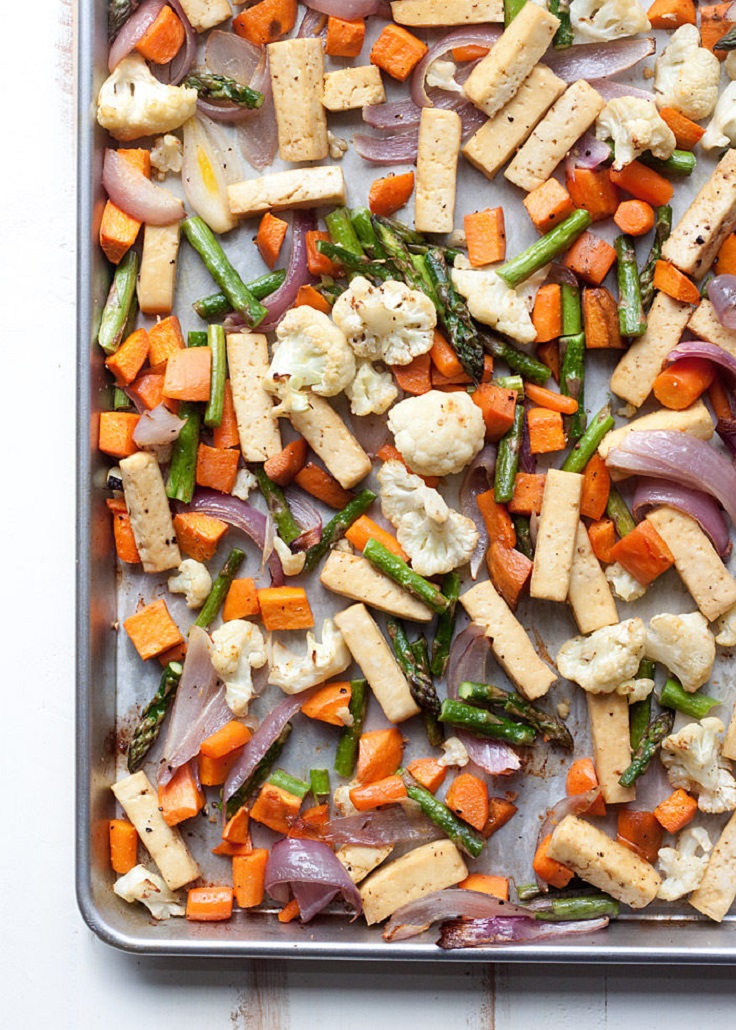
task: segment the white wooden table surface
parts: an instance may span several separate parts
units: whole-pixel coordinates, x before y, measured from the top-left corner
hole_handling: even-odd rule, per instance
[[[73,888],[74,626],[75,242],[73,6],[69,0],[39,0],[35,3],[9,3],[4,8],[3,140],[0,263],[1,267],[4,449],[0,465],[3,485],[0,518],[4,665],[1,685],[3,820],[0,851],[2,1025],[15,1030],[182,1027],[233,1030],[301,1030],[336,1027],[360,1030],[421,1026],[423,1030],[521,1030],[538,1022],[548,1030],[643,1027],[733,1026],[734,974],[730,969],[524,966],[430,966],[387,964],[149,960],[117,953],[95,939],[78,916]]]

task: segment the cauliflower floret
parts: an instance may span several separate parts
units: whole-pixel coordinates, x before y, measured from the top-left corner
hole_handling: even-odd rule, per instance
[[[620,97],[609,101],[598,117],[595,132],[597,138],[604,141],[610,138],[614,143],[614,168],[619,170],[648,150],[656,157],[666,160],[676,148],[676,140],[673,132],[659,114],[654,102],[634,97]]]
[[[709,124],[700,142],[703,149],[707,150],[733,146],[736,141],[736,82],[730,82],[719,98]]]
[[[528,304],[524,297],[511,288],[490,268],[473,269],[467,260],[459,257],[456,261],[451,273],[454,286],[466,300],[469,311],[477,320],[522,343],[532,343],[536,337],[536,331],[533,325]]]
[[[150,153],[151,166],[155,173],[158,180],[163,181],[168,173],[181,174],[183,162],[183,147],[182,140],[172,134],[167,134],[156,139]]]
[[[166,920],[173,916],[185,916],[186,911],[180,896],[172,892],[158,874],[150,871],[143,864],[138,864],[114,882],[113,889],[116,894],[128,903],[140,902],[148,908],[154,918],[158,920]]]
[[[446,91],[456,92],[460,94],[464,93],[462,86],[458,84],[454,78],[457,68],[453,61],[437,59],[430,65],[425,78],[425,88],[436,87]]]
[[[274,548],[280,560],[285,576],[292,576],[299,575],[303,570],[306,559],[306,552],[302,551],[296,553],[292,552],[288,545],[279,537],[275,535],[274,540]]]
[[[736,781],[731,774],[731,763],[721,755],[718,735],[724,731],[724,724],[716,717],[707,717],[698,722],[689,723],[678,732],[665,738],[661,747],[661,759],[666,769],[669,781],[673,787],[683,789],[698,796],[698,807],[705,813],[719,813],[736,810]]]
[[[637,580],[616,561],[605,569],[605,575],[615,595],[622,600],[629,602],[639,599],[646,593],[646,587]]]
[[[268,682],[277,685],[288,695],[299,693],[344,671],[352,663],[352,657],[339,630],[329,618],[322,623],[322,642],[318,644],[311,631],[306,634],[306,652],[303,656],[295,654],[278,642],[273,644],[271,650],[271,665]]]
[[[445,767],[463,767],[467,765],[470,760],[466,747],[458,737],[454,736],[446,739],[440,746],[444,753],[440,759],[438,759],[438,764]]]
[[[194,559],[184,559],[178,568],[178,575],[168,578],[168,588],[170,592],[185,594],[187,607],[194,609],[200,608],[204,603],[212,588],[212,581],[210,573],[204,564]]]
[[[649,30],[652,26],[638,0],[573,0],[570,4],[570,16],[573,27],[585,38],[604,41],[632,35]]]
[[[480,409],[466,392],[445,393],[435,389],[423,395],[405,399],[391,409],[388,418],[389,427],[395,438],[395,445],[411,469],[420,475],[433,475],[444,476],[460,472],[471,462],[485,444],[485,424]]]
[[[630,679],[620,684],[616,689],[616,693],[627,697],[630,705],[645,700],[653,691],[655,684],[653,679],[643,677]]]
[[[597,630],[586,637],[578,636],[570,639],[562,646],[557,655],[557,666],[564,677],[577,683],[586,691],[596,694],[611,693],[624,683],[634,678],[644,653],[646,630],[643,622],[639,617]]]
[[[369,361],[359,361],[354,380],[345,388],[345,392],[351,403],[351,411],[354,415],[361,416],[372,414],[382,414],[389,409],[398,396],[398,391],[395,385],[393,377],[388,371],[380,371]]]
[[[436,322],[436,310],[430,298],[398,281],[388,281],[376,287],[363,277],[357,276],[335,302],[332,312],[334,321],[344,333],[356,356],[373,360],[383,360],[390,365],[407,365],[416,357],[429,351],[432,347]]]
[[[659,865],[665,877],[658,890],[657,897],[663,900],[670,901],[676,900],[691,892],[700,886],[708,864],[708,857],[712,849],[712,843],[706,830],[700,827],[686,829],[679,835],[676,846],[661,848],[658,854]]]
[[[671,38],[669,44],[656,61],[654,82],[655,100],[658,107],[673,107],[688,117],[697,121],[707,117],[712,113],[718,99],[718,90],[720,78],[720,65],[717,57],[710,51],[700,46],[700,33],[694,25],[686,24],[677,29]]]
[[[196,113],[197,91],[185,86],[174,86],[161,83],[153,75],[143,57],[135,52],[124,58],[103,84],[98,95],[97,120],[118,141],[129,141],[144,137],[168,132],[179,127]]]
[[[231,495],[245,501],[247,500],[251,491],[257,488],[258,482],[254,474],[249,469],[239,469],[237,472],[235,482],[231,491]]]
[[[665,665],[668,670],[680,680],[684,689],[689,692],[694,692],[708,680],[712,671],[716,653],[714,637],[704,616],[699,611],[683,615],[661,613],[650,620],[646,636],[646,657]]]
[[[722,646],[730,647],[736,645],[736,604],[717,619],[716,625],[717,633],[715,637],[716,643]]]
[[[314,393],[328,397],[334,396],[343,391],[355,376],[355,359],[341,329],[324,313],[305,305],[289,310],[276,329],[277,341],[269,370],[263,382],[265,388],[279,396],[284,403],[283,411],[307,412],[309,406],[308,394],[301,391],[310,386]]]
[[[244,620],[230,620],[212,634],[212,648],[210,654],[211,663],[225,684],[226,692],[225,701],[235,716],[245,716],[254,694],[252,679],[252,669],[262,668],[266,663],[267,657],[264,639],[260,629],[254,624]]]

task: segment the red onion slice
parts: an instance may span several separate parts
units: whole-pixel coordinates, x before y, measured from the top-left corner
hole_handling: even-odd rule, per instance
[[[502,30],[500,26],[488,25],[489,26],[463,27],[453,30],[432,45],[412,73],[411,84],[411,98],[418,107],[433,107],[433,102],[425,91],[425,81],[428,70],[434,61],[440,59],[453,48],[471,45],[479,45],[491,47],[500,37]]]
[[[123,158],[116,150],[109,148],[105,152],[103,167],[102,183],[113,203],[130,216],[150,225],[162,226],[175,223],[185,216],[184,203],[164,188],[150,181],[144,174]]]
[[[496,447],[492,444],[488,444],[478,454],[466,471],[459,493],[459,503],[462,514],[472,520],[478,532],[478,542],[471,556],[470,565],[471,576],[475,581],[479,569],[485,557],[489,544],[488,530],[477,504],[477,498],[479,494],[488,490],[491,484],[496,462]]]
[[[150,27],[167,4],[167,0],[145,0],[137,10],[126,20],[112,44],[108,56],[108,69],[112,73],[120,63],[135,47],[141,38]]]
[[[249,117],[238,123],[237,136],[241,152],[250,165],[258,171],[271,165],[278,149],[278,138],[276,118],[267,57],[261,79],[258,71],[250,84],[264,94],[264,101],[261,108],[252,110]]]
[[[721,324],[727,329],[736,329],[736,275],[724,274],[715,277],[709,282],[707,287],[708,297],[713,305],[716,316]]]
[[[604,79],[621,74],[655,53],[656,45],[653,36],[644,38],[616,40],[603,43],[578,44],[559,51],[551,49],[544,55],[544,63],[560,78],[569,83],[582,79]]]
[[[269,332],[275,328],[288,309],[293,306],[300,286],[313,282],[314,278],[309,271],[307,265],[307,249],[306,236],[307,232],[316,228],[316,219],[313,211],[296,210],[293,214],[291,251],[285,279],[280,288],[268,297],[268,314],[259,327],[259,332]]]
[[[736,479],[731,461],[708,444],[683,432],[671,431],[641,431],[631,433],[608,455],[606,462],[609,467],[625,473],[651,476],[660,479],[666,479],[708,493],[717,499],[725,509],[732,523],[736,524]]]
[[[722,511],[710,495],[672,482],[639,476],[633,500],[633,512],[638,521],[643,519],[649,511],[660,505],[666,505],[684,513],[695,519],[711,541],[722,558],[727,558],[731,550],[731,544],[728,527]]]
[[[161,82],[175,86],[180,84],[191,69],[196,56],[197,46],[197,34],[191,24],[179,0],[167,0],[168,5],[172,8],[182,23],[185,31],[185,41],[183,46],[168,65],[153,65],[151,70]]]
[[[143,412],[133,433],[133,439],[137,446],[141,447],[152,446],[163,446],[173,443],[178,437],[186,421],[174,414],[162,403],[152,409]]]
[[[250,84],[252,77],[263,57],[263,49],[232,32],[215,29],[208,34],[205,50],[205,63],[212,73],[230,77],[243,84]]]
[[[423,814],[417,803],[408,800],[398,804],[392,804],[352,816],[334,818],[323,828],[298,818],[290,828],[289,836],[321,840],[336,848],[349,844],[372,846],[381,846],[420,841],[429,841],[443,837],[442,831]]]
[[[312,38],[322,34],[326,27],[327,21],[327,16],[318,11],[308,7],[297,32],[297,38]]]
[[[295,838],[286,838],[276,842],[271,849],[266,867],[265,886],[269,894],[283,904],[287,903],[291,889],[299,905],[301,922],[309,922],[339,891],[347,903],[353,906],[356,916],[362,912],[362,903],[359,891],[350,879],[345,868],[329,847],[325,843]]]
[[[286,499],[296,522],[302,530],[300,536],[293,541],[291,546],[294,551],[306,550],[320,541],[322,528],[322,517],[314,505],[306,497],[302,492],[288,487],[285,491]]]
[[[588,811],[590,807],[600,796],[600,786],[584,793],[565,797],[548,810],[537,834],[536,851],[542,842],[567,815],[580,815]],[[549,885],[535,871],[535,879],[540,889],[544,892],[549,892]]]
[[[412,128],[405,132],[383,137],[378,137],[361,134],[354,135],[353,142],[355,150],[364,160],[376,165],[412,164],[416,162],[418,153],[418,128]]]
[[[578,934],[588,934],[608,927],[609,917],[595,919],[563,922],[555,923],[537,920],[532,917],[506,917],[502,916],[485,919],[461,920],[450,921],[442,926],[440,937],[437,942],[440,947],[446,950],[477,947],[499,944],[516,944],[533,943]]]
[[[654,99],[651,92],[629,84],[610,81],[603,78],[590,80],[589,84],[607,101],[624,97],[634,97],[650,101]]]
[[[529,918],[528,910],[515,904],[478,891],[459,888],[449,888],[433,892],[403,906],[392,915],[383,932],[383,939],[389,941],[397,941],[409,939],[426,931],[434,922],[458,917],[480,919],[486,919],[503,916]]]
[[[603,163],[610,159],[611,154],[609,146],[603,141],[596,138],[591,132],[587,131],[576,144],[571,155],[573,159],[573,167],[593,170],[597,168]]]
[[[305,6],[324,15],[333,16],[346,20],[354,20],[371,16],[379,12],[382,6],[380,0],[304,0]]]

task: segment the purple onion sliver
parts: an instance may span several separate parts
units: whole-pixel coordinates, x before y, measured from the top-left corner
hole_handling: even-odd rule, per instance
[[[560,78],[569,83],[582,79],[606,80],[627,70],[654,53],[656,48],[655,40],[651,37],[617,40],[601,43],[580,44],[558,51],[551,49],[544,55],[544,63]],[[651,100],[651,92],[645,95]]]
[[[145,0],[127,19],[121,27],[110,48],[108,59],[108,71],[113,72],[120,62],[132,52],[140,39],[156,19],[168,0]]]
[[[271,849],[266,867],[265,886],[268,893],[283,903],[290,888],[299,901],[298,890],[307,906],[307,911],[300,909],[301,920],[308,923],[339,891],[346,902],[353,906],[356,917],[362,910],[362,901],[359,891],[348,875],[345,868],[328,845],[318,841],[296,838],[286,838],[276,842]],[[297,885],[303,885],[306,890],[301,890]]]
[[[456,699],[460,683],[464,681],[481,682],[485,681],[486,665],[490,647],[490,643],[481,626],[472,622],[463,631],[456,636],[451,645],[446,673],[446,679],[449,698]]]
[[[593,919],[554,923],[537,920],[531,917],[516,917],[500,916],[487,919],[455,920],[443,924],[437,944],[446,950],[502,944],[521,944],[553,939],[578,934],[592,933],[605,928],[609,923],[608,917]]]
[[[652,93],[632,85],[611,81],[604,78],[589,80],[589,84],[607,101],[624,97],[634,97],[651,101],[652,99]]]
[[[298,29],[296,38],[313,38],[322,34],[326,27],[327,21],[327,16],[319,11],[308,7]]]
[[[718,345],[700,340],[691,339],[680,343],[667,354],[664,364],[669,365],[684,358],[693,357],[700,357],[716,364],[725,371],[736,381],[736,358]]]
[[[268,314],[258,328],[259,332],[272,331],[286,312],[295,302],[299,287],[312,282],[313,278],[307,267],[307,232],[316,228],[316,219],[313,211],[304,211],[296,210],[293,217],[291,250],[286,278],[278,290],[269,297]]]
[[[354,844],[370,846],[380,846],[418,841],[429,841],[443,837],[442,831],[427,818],[416,803],[405,801],[400,804],[392,804],[352,816],[340,817],[331,820],[324,829],[323,839],[337,848],[347,844]]]
[[[712,304],[717,318],[721,325],[729,329],[736,329],[736,275],[722,274],[711,279],[707,286],[708,297]]]
[[[177,416],[162,403],[152,409],[144,411],[133,432],[133,441],[138,447],[153,446],[163,446],[173,443],[178,437],[186,421]]]
[[[381,6],[380,0],[305,0],[305,5],[309,8],[325,15],[338,17],[344,20],[354,20],[367,17],[376,14]]]
[[[189,72],[195,60],[197,47],[197,36],[179,0],[167,0],[167,4],[171,6],[184,27],[185,33],[184,45],[170,62],[165,65],[153,65],[152,70],[155,76],[163,83],[178,86]]]
[[[411,86],[411,99],[419,107],[433,107],[433,101],[426,93],[424,83],[428,71],[434,61],[440,59],[453,48],[471,45],[479,45],[491,47],[498,39],[502,31],[500,26],[493,26],[463,27],[455,29],[445,35],[431,46],[412,73]]]
[[[729,555],[731,547],[728,527],[722,511],[710,495],[679,484],[647,477],[638,477],[632,508],[634,514],[637,520],[642,520],[650,510],[660,505],[665,505],[682,512],[695,519],[711,541],[722,559]]]
[[[433,892],[403,906],[394,912],[384,930],[383,937],[387,941],[408,939],[425,931],[435,922],[452,918],[490,918],[502,916],[529,917],[525,908],[478,891],[461,888],[448,888],[443,890]]]
[[[112,202],[132,217],[151,225],[162,226],[173,224],[185,216],[184,202],[164,188],[151,181],[140,171],[123,158],[117,150],[108,147],[104,154],[102,183]]]
[[[597,168],[603,163],[610,159],[610,149],[606,142],[598,139],[588,130],[580,139],[575,146],[572,153],[574,160],[574,166],[588,170],[593,170]]]
[[[356,134],[353,138],[354,147],[359,156],[371,163],[381,165],[404,164],[413,164],[417,161],[418,149],[418,128],[414,128],[405,132],[383,137],[370,136],[366,134]]]
[[[471,761],[490,776],[506,776],[517,772],[521,767],[521,761],[518,754],[508,743],[499,740],[481,739],[475,737],[465,730],[458,729],[455,734],[464,746]]]

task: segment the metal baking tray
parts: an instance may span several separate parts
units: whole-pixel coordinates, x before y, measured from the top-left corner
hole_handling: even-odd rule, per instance
[[[155,923],[142,906],[126,905],[113,892],[107,840],[107,822],[115,813],[110,784],[124,772],[123,751],[134,713],[155,691],[158,669],[143,669],[124,633],[117,633],[117,622],[134,610],[137,597],[161,594],[165,581],[117,570],[104,489],[107,464],[96,449],[98,413],[109,401],[102,355],[94,338],[109,284],[109,269],[96,241],[104,198],[100,183],[105,134],[95,122],[95,96],[107,73],[106,3],[102,0],[81,0],[78,6],[79,84],[78,151],[78,250],[77,703],[77,834],[76,879],[79,906],[86,923],[102,941],[127,951],[154,955],[284,957],[455,961],[736,963],[736,916],[728,917],[720,926],[701,918],[687,905],[624,914],[601,933],[570,938],[565,942],[445,952],[435,946],[431,932],[404,944],[384,944],[379,928],[350,922],[344,911],[327,912],[307,925],[277,923],[272,910],[236,913],[228,923],[200,924],[178,919]],[[495,782],[496,791],[521,790],[522,803],[512,825],[491,839],[488,850],[496,870],[529,881],[530,847],[545,809],[564,794],[564,764],[558,753],[544,748],[534,755],[526,774]],[[575,630],[571,617],[553,605],[543,610],[521,607],[520,618],[537,632],[550,653]],[[485,203],[503,203],[513,191],[505,182],[492,185],[465,164],[463,174],[468,180],[458,199],[458,216]],[[210,857],[212,821],[204,815],[184,832],[207,877],[216,882],[229,876],[227,860]],[[177,313],[187,312],[188,301],[211,291],[211,282],[185,247],[179,269]],[[316,748],[335,745],[328,729],[303,728],[303,719],[285,754],[284,764],[296,773],[302,744],[306,764]],[[577,742],[576,754],[586,754],[587,724],[582,699],[563,681],[554,698],[572,700],[571,726]],[[344,159],[353,204],[363,197],[364,187],[376,174],[352,154]],[[530,242],[529,228],[518,219],[507,226],[511,254]],[[691,610],[693,604],[671,572],[671,611]],[[590,396],[605,398],[609,366],[590,385]],[[663,609],[660,599],[640,601],[643,617]],[[347,136],[351,128],[349,116],[338,116],[332,130]],[[723,660],[713,684],[719,694],[729,679]],[[319,611],[329,600],[317,585],[312,605]],[[650,774],[651,783],[638,800],[645,803],[658,778]],[[381,714],[374,705],[368,719],[380,726]],[[685,199],[676,193],[676,218]],[[184,330],[202,326],[194,316]],[[171,614],[185,616],[174,600]],[[238,257],[247,265],[250,248]],[[710,170],[701,169],[695,187]],[[523,804],[531,791],[534,803]]]

